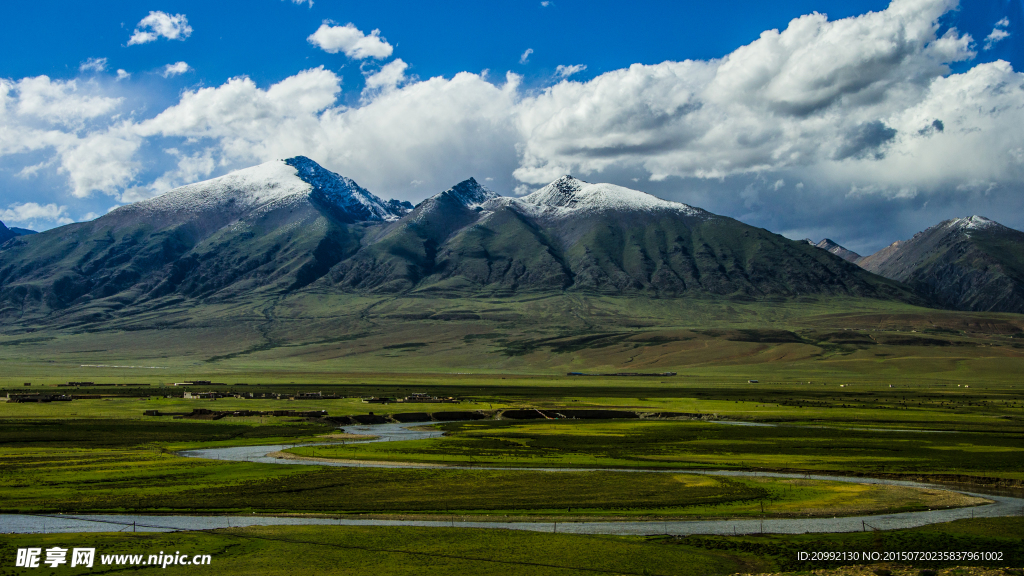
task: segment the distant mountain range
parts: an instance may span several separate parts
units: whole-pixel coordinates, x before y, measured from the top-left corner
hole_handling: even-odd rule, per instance
[[[36,231],[14,227],[9,228],[5,226],[3,222],[0,222],[0,244],[1,244],[12,238],[19,236],[38,233]]]
[[[607,184],[591,184],[566,176],[523,198],[500,197],[470,179],[427,200],[397,222],[376,227],[356,254],[337,263],[319,284],[322,288],[379,293],[434,293],[468,295],[510,295],[525,292],[561,291],[668,296],[699,294],[748,298],[818,294],[858,295],[885,298],[905,298],[908,294],[894,283],[883,282],[847,263],[823,256],[819,251],[760,229],[683,204],[665,201],[641,192]]]
[[[107,321],[182,303],[213,304],[304,292],[328,295],[334,293],[491,297],[570,292],[613,295],[690,296],[747,300],[804,296],[854,296],[977,310],[998,309],[1022,312],[1019,269],[1020,233],[1001,226],[975,224],[965,236],[944,236],[924,244],[915,238],[903,244],[917,246],[908,257],[862,259],[828,239],[816,245],[795,241],[707,211],[610,184],[590,184],[567,175],[522,198],[500,197],[471,178],[416,205],[379,198],[349,179],[329,171],[304,156],[260,165],[174,190],[156,198],[119,208],[93,221],[69,225],[33,235],[0,234],[0,322],[41,322],[62,325]],[[944,266],[928,255],[947,245],[977,247],[975,254]],[[969,288],[985,297],[962,298]]]
[[[904,283],[917,293],[944,308],[962,310],[1024,313],[1024,233],[1007,227],[979,215],[947,220],[918,233],[908,240],[896,242],[865,258],[826,238],[815,245],[881,276]]]
[[[815,243],[808,239],[806,242],[846,260],[855,263],[862,258],[859,254],[849,250],[828,238],[826,238],[817,243]]]

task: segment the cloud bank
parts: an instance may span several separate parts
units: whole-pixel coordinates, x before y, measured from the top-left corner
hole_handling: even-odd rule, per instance
[[[67,207],[54,204],[41,205],[37,203],[31,202],[30,203],[12,204],[7,208],[0,211],[0,221],[7,223],[30,225],[37,221],[51,221],[60,224],[68,224],[74,222],[67,214]]]
[[[952,74],[949,65],[974,59],[974,39],[953,29],[940,34],[939,17],[956,7],[954,0],[894,0],[886,10],[836,21],[815,13],[792,20],[784,30],[766,30],[758,39],[718,60],[665,62],[610,71],[584,82],[568,80],[585,66],[560,66],[553,85],[527,89],[514,73],[498,81],[470,72],[421,80],[406,75],[409,64],[398,58],[367,74],[356,106],[340,105],[341,77],[323,67],[306,70],[265,88],[242,76],[221,85],[184,91],[176,104],[147,119],[129,119],[119,100],[94,87],[42,77],[0,82],[0,156],[50,149],[74,196],[106,193],[122,201],[138,200],[230,169],[302,153],[386,196],[417,200],[469,176],[492,178],[500,191],[527,190],[569,173],[593,180],[612,181],[738,215],[753,214],[781,230],[800,233],[784,220],[790,206],[821,206],[835,216],[855,205],[876,210],[882,202],[949,202],[951,198],[1002,194],[1011,205],[1024,185],[1024,78],[1003,61],[980,64]],[[374,30],[367,36],[351,24],[339,26],[326,22],[307,41],[321,49],[356,59],[386,59],[394,49]],[[170,141],[180,143],[141,159],[141,147]]]

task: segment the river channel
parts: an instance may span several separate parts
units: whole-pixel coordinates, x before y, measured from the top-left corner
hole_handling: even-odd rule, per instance
[[[222,516],[156,515],[133,514],[123,515],[34,515],[0,514],[0,533],[59,533],[132,531],[161,532],[273,525],[403,526],[485,528],[585,534],[632,535],[746,534],[769,533],[783,534],[824,533],[903,529],[967,518],[1015,516],[1024,514],[1024,499],[1009,496],[957,490],[962,493],[991,500],[992,504],[963,508],[942,509],[879,515],[824,518],[801,518],[767,519],[573,522],[475,521],[453,517],[449,520],[398,520],[343,518],[283,517],[248,515]],[[338,444],[332,442],[315,444],[290,444],[217,448],[183,451],[179,455],[195,458],[293,465],[400,468],[409,466],[398,463],[330,462],[315,460],[275,458],[269,454],[297,446]],[[600,471],[703,474],[708,475],[811,479],[936,489],[950,489],[940,485],[898,480],[821,475],[724,471],[644,469],[604,469]],[[378,442],[420,440],[442,436],[440,431],[420,429],[422,423],[389,424],[346,426],[345,432],[376,436],[372,439],[357,442]],[[462,466],[417,464],[417,468],[439,468],[483,470],[527,470],[551,473],[582,473],[599,469]]]

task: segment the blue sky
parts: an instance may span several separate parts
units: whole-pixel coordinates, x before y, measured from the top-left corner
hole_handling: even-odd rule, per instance
[[[983,166],[957,150],[958,145],[980,153],[968,135],[1012,125],[1024,54],[1021,0],[982,0],[956,5],[948,0],[743,2],[721,3],[537,1],[490,3],[359,2],[252,0],[247,2],[131,1],[4,3],[0,8],[3,91],[0,144],[0,221],[40,229],[100,215],[112,207],[273,158],[305,154],[383,196],[417,201],[472,175],[502,194],[524,193],[567,171],[590,181],[609,181],[703,207],[794,237],[826,235],[858,251],[871,251],[945,218],[980,213],[1022,229],[1021,170],[1013,165],[1024,143],[1008,132],[985,140],[1010,161]],[[988,118],[976,114],[984,106],[1003,111]],[[955,99],[971,89],[969,101]]]

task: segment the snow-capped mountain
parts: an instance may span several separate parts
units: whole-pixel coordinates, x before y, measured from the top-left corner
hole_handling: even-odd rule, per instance
[[[888,278],[906,283],[923,295],[937,301],[946,307],[965,310],[1015,312],[1024,314],[1024,233],[1007,227],[987,218],[975,216],[947,220],[916,234],[909,240],[895,242],[873,254],[862,258],[856,263],[865,269]]]
[[[468,208],[474,208],[481,205],[490,200],[501,197],[498,194],[486,188],[471,177],[447,190],[436,195],[424,202],[437,201],[443,198],[448,198]]]
[[[275,301],[309,289],[324,296],[346,293],[379,294],[504,295],[571,291],[587,293],[752,297],[833,294],[913,300],[907,290],[809,246],[696,208],[611,184],[591,184],[566,176],[523,198],[500,197],[471,178],[416,205],[382,200],[345,177],[326,170],[305,157],[267,163],[171,191],[159,197],[120,208],[93,221],[66,226],[4,244],[0,251],[0,322],[40,318],[66,326],[111,321],[127,316],[153,313],[168,305],[241,302],[247,314],[255,302]]]
[[[692,294],[740,294],[751,297],[827,293],[858,294],[888,297],[900,291],[853,266],[839,262],[813,247],[684,204],[666,201],[642,192],[609,184],[590,184],[567,175],[523,198],[494,197],[471,179],[418,205],[413,212],[372,240],[354,256],[336,266],[325,280],[341,290],[391,293],[420,292],[503,295],[523,292],[574,291],[609,293]]]
[[[272,161],[232,172],[224,176],[174,189],[160,196],[119,208],[113,212],[117,217],[161,219],[170,214],[177,220],[198,216],[208,215],[211,211],[224,210],[234,214],[244,214],[257,210],[269,210],[287,205],[312,201],[341,221],[349,222],[368,221],[395,221],[413,208],[411,204],[394,200],[384,201],[358,185],[353,180],[327,170],[306,157],[298,156],[293,158]]]
[[[449,215],[454,211],[465,209],[475,209],[489,201],[500,198],[498,194],[479,184],[473,177],[457,184],[451,188],[428,198],[415,207],[412,217],[414,221],[421,222],[439,211]]]
[[[586,213],[596,213],[608,211],[674,211],[686,216],[699,216],[707,212],[681,203],[663,200],[647,193],[611,184],[591,184],[570,176],[566,175],[530,194],[518,199],[509,200],[538,216],[553,218],[563,218]]]
[[[408,202],[384,201],[347,178],[324,169],[308,158],[298,157],[266,163],[170,191],[158,197],[119,208],[91,222],[68,225],[6,244],[0,254],[0,294],[15,294],[16,305],[0,306],[0,316],[32,313],[69,315],[100,319],[129,310],[137,312],[173,298],[220,299],[301,289],[326,274],[332,266],[356,252],[367,227],[397,221],[413,208]]]
[[[343,214],[350,215],[353,221],[396,221],[412,209],[411,203],[394,200],[384,201],[358,185],[353,180],[325,169],[315,162],[301,155],[282,161],[296,170],[295,175],[309,186],[309,193],[313,199],[320,201],[323,205],[338,209]]]
[[[980,230],[999,227],[1007,228],[996,222],[982,216],[974,215],[969,217],[952,219],[942,223],[949,229],[956,229],[968,232],[975,230]]]

